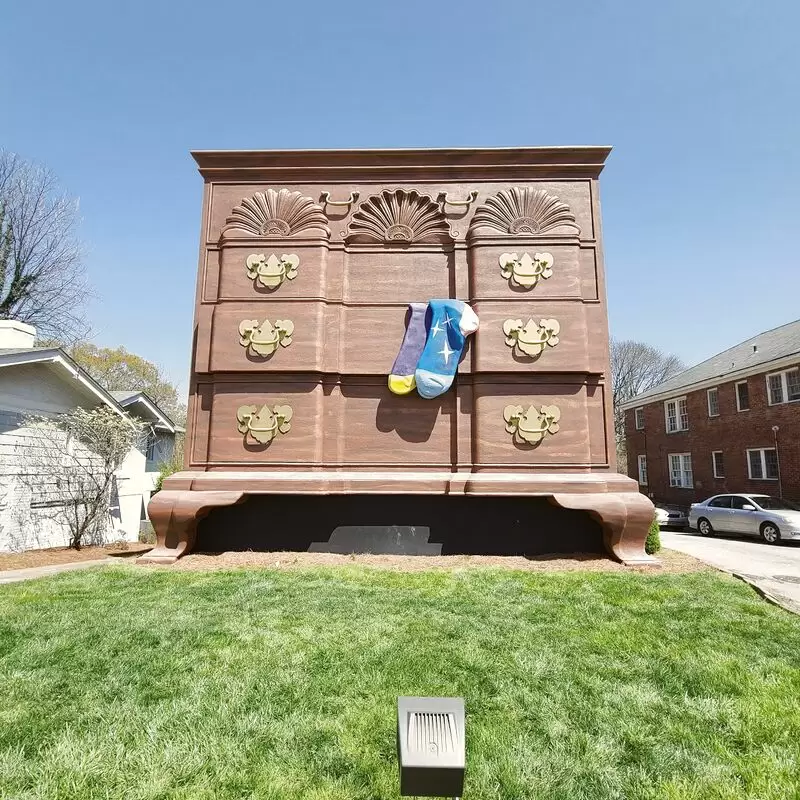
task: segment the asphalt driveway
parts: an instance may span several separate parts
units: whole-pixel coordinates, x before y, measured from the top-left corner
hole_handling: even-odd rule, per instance
[[[712,537],[702,537],[693,532],[678,532],[661,530],[661,540],[664,547],[691,555],[713,566],[745,577],[791,610],[800,613],[800,543],[791,542],[778,545],[769,545],[758,539],[726,537],[719,535]]]

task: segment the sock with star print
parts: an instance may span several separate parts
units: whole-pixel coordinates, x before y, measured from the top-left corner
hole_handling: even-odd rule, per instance
[[[415,387],[415,371],[426,341],[426,321],[427,303],[409,303],[409,309],[410,315],[401,347],[395,361],[388,379],[388,387],[394,394],[403,395],[410,393]]]
[[[448,390],[452,384],[464,347],[466,336],[478,330],[479,320],[474,311],[463,301],[447,299],[429,301],[430,321],[427,340],[415,373],[417,389],[420,395],[427,399],[435,398]]]

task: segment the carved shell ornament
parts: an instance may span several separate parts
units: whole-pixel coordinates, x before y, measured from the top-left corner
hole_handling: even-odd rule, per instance
[[[327,237],[331,236],[328,221],[321,206],[314,202],[312,198],[303,196],[300,192],[291,192],[286,189],[275,190],[270,188],[263,192],[257,192],[252,197],[243,199],[239,205],[235,207],[227,219],[223,234],[230,236],[242,235],[268,237],[288,237],[307,231],[317,231]]]
[[[264,405],[260,408],[256,405],[246,405],[238,408],[237,413],[238,431],[244,435],[246,442],[249,435],[255,442],[264,445],[268,444],[279,434],[286,434],[291,428],[291,422],[293,411],[290,405],[276,405],[272,407]]]
[[[290,320],[277,320],[273,324],[266,318],[263,323],[259,324],[258,320],[243,320],[239,326],[240,343],[249,353],[263,357],[268,357],[275,353],[279,346],[288,347],[291,343],[294,330],[294,323]]]
[[[300,259],[296,254],[283,254],[279,257],[273,253],[268,257],[263,253],[258,254],[252,254],[248,256],[245,263],[248,276],[255,282],[268,289],[275,290],[286,280],[292,280],[296,277]]]
[[[505,190],[487,199],[485,203],[478,208],[472,220],[469,231],[471,235],[477,228],[487,227],[505,234],[520,235],[541,235],[563,226],[570,227],[573,235],[581,232],[575,217],[567,204],[542,189],[515,187],[509,190]]]
[[[506,431],[511,434],[516,443],[535,446],[541,443],[545,436],[556,434],[559,430],[560,409],[554,405],[543,405],[538,409],[532,404],[526,411],[522,405],[509,405],[504,408],[503,415],[506,425]]]
[[[516,253],[504,253],[500,255],[498,260],[502,276],[507,279],[512,286],[516,285],[531,290],[538,282],[540,278],[547,279],[553,275],[552,269],[554,261],[553,255],[547,252],[535,253],[532,258],[526,251],[521,257]]]
[[[559,343],[560,323],[554,319],[543,319],[538,323],[531,319],[525,324],[519,319],[506,319],[503,324],[506,345],[515,349],[521,354],[533,358],[539,357],[547,346],[554,347]]]
[[[428,195],[421,194],[414,190],[397,189],[383,191],[366,199],[353,215],[344,235],[349,241],[377,241],[399,243],[426,242],[449,242],[454,238],[440,205]]]

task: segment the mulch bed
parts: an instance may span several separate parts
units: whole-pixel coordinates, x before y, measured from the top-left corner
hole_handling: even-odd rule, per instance
[[[656,568],[646,567],[627,567],[600,554],[557,554],[532,557],[459,555],[445,556],[414,556],[359,554],[345,555],[326,553],[288,552],[253,552],[194,553],[183,557],[176,564],[164,567],[155,565],[140,565],[146,568],[177,570],[208,570],[254,568],[290,569],[348,565],[363,566],[397,571],[452,570],[468,568],[502,568],[531,571],[581,571],[620,572],[641,571],[651,573],[682,573],[709,570],[708,566],[688,555],[665,549],[658,554],[660,566]]]
[[[130,542],[101,546],[86,546],[79,551],[66,547],[32,550],[16,553],[0,553],[0,571],[31,568],[61,564],[103,559],[110,556],[125,557],[137,556],[151,549],[151,545]]]

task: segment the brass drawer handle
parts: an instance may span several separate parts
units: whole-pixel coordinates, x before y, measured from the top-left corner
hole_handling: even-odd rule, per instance
[[[349,198],[343,201],[334,201],[330,199],[330,193],[326,191],[321,193],[321,203],[326,205],[337,206],[351,206],[356,202],[359,196],[359,191],[351,192]]]
[[[538,324],[531,318],[524,326],[521,319],[506,319],[502,325],[505,336],[505,343],[510,347],[515,348],[522,354],[534,359],[539,357],[548,346],[554,347],[559,343],[560,323],[554,319],[542,319]]]
[[[249,434],[258,444],[268,444],[279,434],[286,434],[291,428],[291,419],[294,413],[290,405],[276,405],[271,408],[267,405],[263,405],[260,409],[257,405],[246,405],[238,408],[237,413],[238,431],[243,434],[246,440]]]
[[[249,351],[259,356],[266,357],[275,353],[279,346],[288,347],[292,342],[292,337],[294,330],[294,323],[290,320],[277,320],[273,324],[266,318],[263,323],[259,324],[258,320],[243,320],[239,325],[240,344]]]
[[[532,258],[526,251],[520,258],[517,253],[504,253],[499,256],[499,262],[502,276],[509,280],[510,284],[520,286],[526,289],[531,289],[537,284],[540,278],[545,279],[551,277],[553,273],[552,269],[554,261],[553,255],[547,252],[534,254]]]
[[[554,405],[543,405],[538,409],[532,404],[526,411],[522,405],[507,405],[503,411],[503,416],[506,423],[506,431],[511,434],[515,442],[536,446],[548,435],[555,435],[559,430],[560,409]]]
[[[292,280],[296,277],[300,259],[296,254],[283,254],[279,257],[273,253],[267,258],[264,253],[248,255],[246,261],[247,276],[266,288],[273,290],[278,288],[285,280]]]

